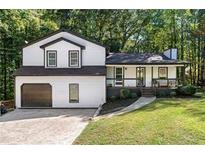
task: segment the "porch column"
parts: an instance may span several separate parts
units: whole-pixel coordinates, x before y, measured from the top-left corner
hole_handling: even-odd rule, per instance
[[[151,69],[152,71],[151,67],[148,67],[147,65],[146,70],[145,78],[146,80],[146,87],[151,87],[152,83],[152,76],[151,73],[152,75],[151,71],[152,73]]]

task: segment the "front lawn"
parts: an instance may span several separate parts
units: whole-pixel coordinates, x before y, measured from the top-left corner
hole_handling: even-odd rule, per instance
[[[76,140],[73,144],[205,144],[205,98],[169,98],[167,99],[157,99],[156,101],[149,105],[136,111],[119,116],[114,117],[91,122],[82,133]]]

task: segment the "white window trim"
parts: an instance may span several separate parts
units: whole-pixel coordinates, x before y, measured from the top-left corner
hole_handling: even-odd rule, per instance
[[[69,103],[79,103],[79,84],[77,83],[70,83],[69,86]],[[72,100],[71,97],[71,86],[73,85],[77,85],[77,98],[78,96],[77,100]]]
[[[123,86],[123,78],[124,72],[123,71],[123,67],[115,67],[115,81],[115,86]],[[121,68],[122,70],[122,79],[121,83],[120,81],[116,81],[116,74],[117,76],[116,71],[117,68]],[[116,85],[117,82],[119,83],[117,84]],[[121,84],[119,84],[120,82]]]
[[[69,50],[69,67],[79,67],[79,50]],[[77,53],[77,64],[76,65],[72,65],[71,62],[71,54],[73,53]]]
[[[47,67],[57,67],[57,51],[56,50],[52,50],[51,52],[51,50],[47,50]],[[55,64],[54,65],[50,65],[49,62],[50,58],[49,55],[50,53],[54,53],[55,55]]]

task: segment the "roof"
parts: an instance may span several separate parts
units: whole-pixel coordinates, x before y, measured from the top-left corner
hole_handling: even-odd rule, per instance
[[[43,66],[22,66],[21,68],[17,69],[15,73],[14,72],[14,76],[105,76],[106,74],[106,67],[104,66],[84,66],[80,68],[46,68]]]
[[[24,45],[23,48],[31,45],[35,43],[50,37],[57,34],[61,32],[66,32],[78,37],[93,43],[97,45],[101,46],[105,48],[107,48],[107,47],[99,42],[94,41],[83,36],[75,32],[69,31],[71,30],[63,29],[59,29],[59,30],[52,32],[48,34],[47,35],[32,41]]]
[[[135,64],[139,64],[148,65],[153,64],[157,65],[164,64],[170,65],[171,64],[184,64],[188,62],[179,62],[181,61],[171,59],[162,54],[144,53],[131,53],[133,54],[125,53],[115,53],[113,54],[112,54],[106,58],[106,64],[113,64],[117,65],[124,64],[132,65]],[[155,56],[161,56],[162,58],[162,60],[149,60],[149,58],[153,57],[157,57]]]
[[[51,45],[56,43],[62,41],[62,40],[77,46],[81,48],[81,49],[85,49],[85,46],[84,46],[72,41],[62,37],[61,37],[59,38],[58,38],[54,40],[44,44],[40,46],[40,48],[44,48]]]

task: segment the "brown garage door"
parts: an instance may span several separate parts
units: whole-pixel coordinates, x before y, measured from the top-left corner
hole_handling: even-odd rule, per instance
[[[52,88],[50,84],[23,84],[21,88],[21,99],[22,97],[21,106],[24,107],[52,107]]]

